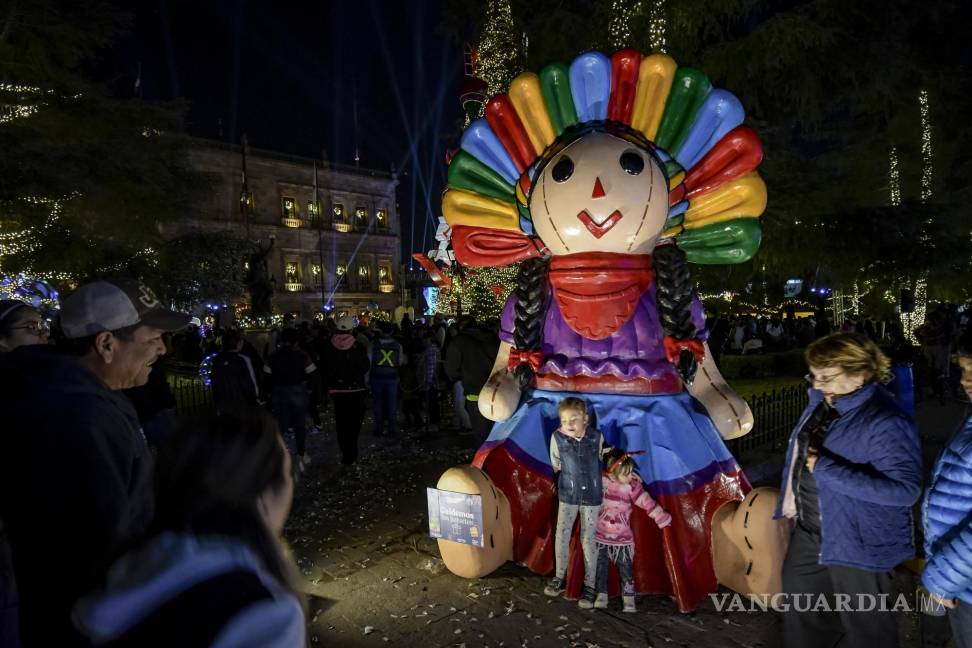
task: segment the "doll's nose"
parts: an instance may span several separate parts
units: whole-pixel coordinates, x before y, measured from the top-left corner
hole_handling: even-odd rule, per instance
[[[596,178],[592,193],[592,199],[603,198],[606,194],[602,184],[598,176]]]

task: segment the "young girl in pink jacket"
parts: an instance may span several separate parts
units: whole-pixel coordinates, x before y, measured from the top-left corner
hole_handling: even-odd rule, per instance
[[[660,529],[671,524],[672,517],[644,490],[641,480],[635,471],[635,464],[630,453],[613,448],[605,457],[605,470],[602,477],[603,495],[595,537],[597,550],[596,584],[597,594],[594,607],[604,609],[609,604],[607,593],[609,562],[617,565],[621,582],[623,612],[632,613],[636,612],[634,584],[632,570],[634,551],[634,538],[630,523],[630,517],[633,505],[643,508]]]

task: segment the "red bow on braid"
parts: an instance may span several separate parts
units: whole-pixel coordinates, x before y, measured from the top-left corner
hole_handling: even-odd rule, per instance
[[[533,351],[520,350],[515,348],[510,351],[508,366],[511,371],[521,364],[528,363],[535,373],[539,373],[540,368],[543,360],[543,353],[541,350]]]
[[[697,362],[700,364],[704,361],[704,347],[702,341],[695,339],[677,339],[670,336],[665,336],[664,341],[664,348],[668,361],[673,364],[677,364],[682,350],[687,350],[693,353]]]
[[[641,455],[646,453],[643,449],[638,451],[625,451],[620,457],[610,464],[606,472],[609,474],[613,473],[614,469],[623,462],[627,459],[631,457]]]

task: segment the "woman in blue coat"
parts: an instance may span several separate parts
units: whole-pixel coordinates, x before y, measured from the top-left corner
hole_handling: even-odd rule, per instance
[[[972,648],[972,416],[969,416],[962,427],[952,438],[936,462],[923,506],[923,520],[926,564],[922,576],[922,583],[934,599],[946,606],[956,645],[960,648]],[[972,330],[965,333],[957,345],[958,362],[962,371],[961,385],[972,399]]]
[[[891,569],[914,555],[911,507],[921,493],[921,452],[914,424],[880,382],[889,375],[890,361],[870,340],[857,334],[837,333],[814,342],[805,352],[812,385],[809,403],[790,439],[776,517],[788,517],[796,522],[783,568],[783,590],[788,596],[789,609],[784,612],[784,645],[788,648],[805,646],[819,648],[834,646],[893,648],[899,644],[895,614],[883,611],[893,608]]]

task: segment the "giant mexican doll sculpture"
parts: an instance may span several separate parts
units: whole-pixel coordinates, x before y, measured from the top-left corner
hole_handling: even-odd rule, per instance
[[[439,488],[483,494],[486,547],[481,549],[440,541],[446,566],[461,576],[482,576],[511,558],[542,574],[551,572],[557,504],[549,455],[550,436],[559,426],[557,404],[567,395],[584,397],[607,445],[633,451],[646,489],[675,518],[671,527],[661,531],[637,508],[632,521],[636,537],[634,568],[637,591],[668,593],[686,611],[715,589],[713,530],[717,510],[727,528],[751,487],[723,441],[747,433],[753,418],[745,402],[729,390],[708,355],[701,304],[693,294],[687,263],[723,264],[747,261],[759,246],[766,188],[756,171],[762,156],[760,140],[743,122],[743,106],[729,91],[713,88],[703,72],[677,65],[668,55],[621,50],[609,58],[597,51],[514,78],[508,93],[490,99],[483,118],[470,124],[450,165],[443,207],[457,261],[468,266],[499,266],[522,261],[518,283],[503,312],[500,335],[502,342],[492,374],[477,400],[482,413],[497,424],[469,467],[449,469],[440,480]],[[580,589],[581,551],[573,546],[566,591],[575,598]]]

